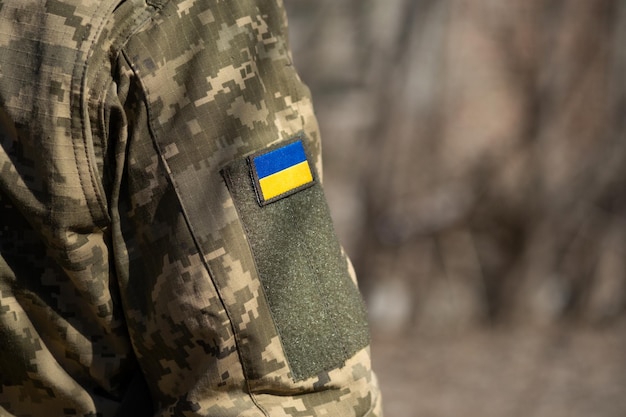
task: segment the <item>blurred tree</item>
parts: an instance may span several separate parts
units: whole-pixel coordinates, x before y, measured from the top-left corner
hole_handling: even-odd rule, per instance
[[[341,236],[356,265],[375,322],[403,327],[411,320],[423,326],[445,327],[506,320],[552,322],[565,317],[604,322],[623,314],[626,292],[625,221],[626,151],[624,107],[626,74],[626,6],[616,0],[516,0],[508,3],[489,0],[288,0],[295,60],[316,101],[325,144],[326,186]]]

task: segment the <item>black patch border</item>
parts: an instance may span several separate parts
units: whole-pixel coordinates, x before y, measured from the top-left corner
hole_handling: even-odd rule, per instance
[[[294,194],[315,185],[318,181],[316,173],[312,166],[311,160],[304,143],[304,139],[302,135],[298,135],[292,138],[274,145],[266,149],[254,153],[245,158],[249,167],[250,174],[257,202],[261,208],[262,207]],[[264,199],[254,159],[258,157],[297,142],[300,142],[304,150],[309,170],[313,179],[309,182],[287,191],[269,199]]]

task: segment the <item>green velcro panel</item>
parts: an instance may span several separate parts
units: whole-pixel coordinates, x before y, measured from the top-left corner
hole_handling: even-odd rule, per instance
[[[361,297],[348,272],[348,265],[337,240],[323,191],[318,181],[313,186],[261,207],[257,201],[249,164],[245,157],[232,163],[222,171],[246,231],[262,285],[294,379],[302,380],[339,367],[349,358],[369,344],[369,336],[364,305]]]

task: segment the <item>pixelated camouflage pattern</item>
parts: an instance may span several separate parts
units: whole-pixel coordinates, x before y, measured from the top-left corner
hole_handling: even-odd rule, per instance
[[[175,1],[17,0],[0,3],[0,416],[365,416],[381,416],[381,401],[366,346],[341,366],[298,381],[293,378],[269,310],[237,210],[219,171],[226,164],[302,132],[314,147],[317,171],[321,173],[319,137],[310,97],[294,70],[286,41],[286,21],[282,4],[273,0],[250,1],[186,0]]]

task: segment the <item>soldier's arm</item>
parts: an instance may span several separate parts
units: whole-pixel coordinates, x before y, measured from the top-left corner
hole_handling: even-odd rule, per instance
[[[349,263],[336,240],[321,186],[320,141],[309,94],[298,78],[289,56],[283,7],[274,0],[219,1],[215,0],[125,0],[28,2],[6,0],[0,11],[0,415],[165,416],[380,416],[380,397],[370,365],[366,316]]]
[[[370,366],[366,317],[348,262],[336,240],[321,185],[320,140],[309,94],[299,79],[289,57],[283,8],[275,0],[231,2],[197,1],[168,2],[139,32],[132,35],[121,50],[116,69],[117,83],[128,90],[117,91],[119,112],[127,115],[128,140],[117,148],[118,185],[114,242],[120,288],[133,345],[156,404],[169,415],[379,416],[379,396]],[[110,137],[124,137],[124,132],[112,132]]]

